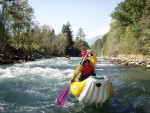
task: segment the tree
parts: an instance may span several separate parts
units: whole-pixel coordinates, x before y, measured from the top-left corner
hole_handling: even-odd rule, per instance
[[[138,52],[143,54],[144,55],[150,55],[150,1],[148,0],[147,0],[146,4],[147,4],[145,8],[141,19],[139,23],[139,26],[137,28],[137,32],[140,32],[141,33],[140,38],[137,42],[136,45],[138,48]]]
[[[124,0],[126,1],[122,2],[119,4],[118,5],[115,9],[115,11],[111,14],[112,18],[116,20],[121,23],[121,24],[126,26],[138,23],[139,22],[141,17],[142,17],[143,11],[146,4],[146,0]]]
[[[8,35],[9,30],[8,32],[8,27],[6,26],[8,14],[8,9],[7,11],[8,4],[9,6],[12,2],[12,0],[7,1],[5,0],[1,0],[0,3],[0,4],[2,8],[0,12],[0,41],[1,39],[0,44],[0,52],[6,51],[5,50],[5,49],[8,43],[9,37],[9,33]]]
[[[87,42],[82,40],[83,39],[77,39],[76,41],[75,39],[74,46],[75,49],[76,47],[76,51],[78,49],[80,53],[83,49],[84,50],[89,49],[90,48]]]
[[[149,16],[150,14],[150,1],[148,0],[126,0],[123,2],[119,3],[115,10],[111,15],[114,20],[111,24],[110,29],[106,36],[105,41],[101,40],[97,40],[92,47],[95,51],[95,52],[99,54],[103,52],[105,54],[109,55],[113,55],[115,56],[119,54],[138,54],[149,55],[150,53],[150,26]]]
[[[71,55],[72,53],[74,41],[73,43],[73,35],[71,30],[71,26],[69,22],[65,25],[63,25],[61,32],[62,30],[62,34],[66,34],[68,42],[68,44],[66,48],[66,55]]]
[[[42,31],[40,27],[40,26],[37,25],[33,28],[32,29],[30,33],[31,38],[30,43],[31,43],[30,48],[33,48],[35,51],[44,52],[44,45],[42,39]],[[28,44],[29,44],[29,43],[28,42]]]
[[[66,33],[69,43],[69,45],[73,45],[73,36],[70,23],[69,22],[65,25],[63,25],[62,29],[62,33],[65,34]]]
[[[12,33],[10,34],[13,34],[14,42],[16,43],[16,47],[20,47],[25,44],[22,43],[25,43],[26,40],[25,37],[23,37],[21,37],[21,34],[27,32],[29,32],[31,29],[32,21],[33,13],[33,9],[29,6],[28,1],[29,0],[22,0],[24,1],[16,0],[10,7],[9,5],[8,14],[8,19],[7,17],[8,26],[11,26],[7,28],[11,28],[8,30]],[[30,37],[26,37],[27,38],[28,38]]]
[[[41,32],[43,45],[45,49],[46,52],[50,55],[51,55],[51,44],[54,39],[54,35],[52,31],[52,28],[48,27],[50,26],[44,25],[41,27]]]
[[[107,34],[106,34],[101,38],[103,39],[97,39],[91,46],[91,48],[94,54],[99,55],[105,55],[105,45],[107,38]]]
[[[84,41],[85,41],[85,37],[86,35],[84,33],[82,28],[79,28],[79,29],[76,36],[76,40],[80,39]]]

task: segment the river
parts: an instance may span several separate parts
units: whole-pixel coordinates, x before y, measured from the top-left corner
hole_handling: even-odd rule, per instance
[[[100,106],[92,105],[84,105],[78,102],[77,98],[76,98],[69,93],[68,99],[64,107],[56,106],[56,100],[61,91],[68,87],[70,78],[81,58],[72,58],[71,56],[70,60],[65,58],[61,58],[43,59],[35,61],[18,64],[4,65],[0,65],[0,113],[150,113],[150,70],[136,67],[129,67],[116,65],[104,60],[100,57],[96,65],[96,70],[97,76],[107,76],[112,81],[114,89],[114,93],[112,97],[107,100],[104,104]]]

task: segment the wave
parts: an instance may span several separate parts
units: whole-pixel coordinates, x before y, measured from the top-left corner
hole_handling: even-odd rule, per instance
[[[66,78],[70,76],[70,73],[73,73],[73,69],[70,69],[69,66],[73,65],[68,61],[64,61],[60,58],[55,58],[57,59],[49,59],[37,61],[32,62],[28,62],[21,64],[15,64],[12,66],[8,66],[5,68],[0,67],[0,79],[3,78],[10,78],[26,76],[39,76],[46,77],[57,78],[59,75],[60,79],[62,77],[66,77]]]
[[[96,66],[116,66],[114,64],[106,63],[97,63]]]

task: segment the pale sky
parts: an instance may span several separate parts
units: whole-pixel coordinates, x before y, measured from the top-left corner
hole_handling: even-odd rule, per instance
[[[73,31],[73,35],[74,39],[76,36],[77,31],[78,33],[79,28],[82,28],[86,36],[86,40],[88,40],[94,37],[100,35],[104,35],[107,31],[108,33],[110,22],[111,24],[112,19],[110,16],[111,14],[114,10],[118,3],[125,0],[27,0],[29,1],[29,5],[34,9],[34,13],[35,19],[40,25],[44,25],[45,24],[50,26],[55,29],[56,34],[60,33],[62,28],[63,24],[67,24],[68,20],[70,22],[72,31]]]

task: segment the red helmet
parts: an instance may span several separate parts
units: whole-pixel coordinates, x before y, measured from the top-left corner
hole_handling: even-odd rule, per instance
[[[84,50],[81,52],[81,56],[84,57],[86,56],[87,52],[88,51]]]

